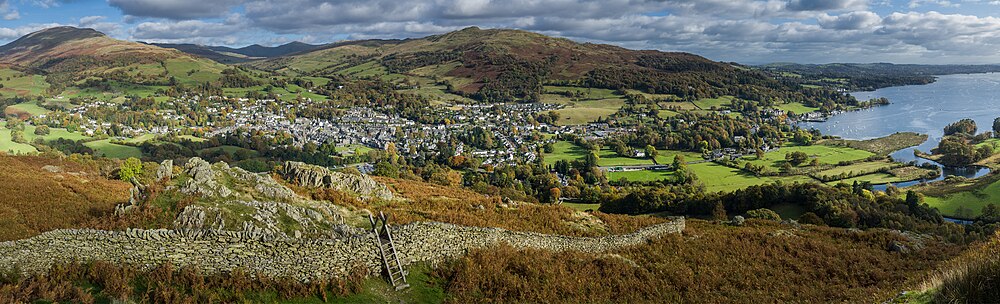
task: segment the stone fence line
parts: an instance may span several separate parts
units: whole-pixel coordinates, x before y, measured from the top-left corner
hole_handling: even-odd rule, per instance
[[[17,270],[27,274],[43,273],[55,264],[73,261],[106,261],[118,264],[129,264],[148,269],[168,262],[179,267],[192,267],[209,274],[241,269],[251,274],[273,277],[286,277],[306,281],[317,279],[345,277],[354,267],[364,267],[372,274],[381,273],[381,261],[374,243],[374,233],[333,239],[298,238],[254,232],[211,230],[139,230],[109,231],[85,229],[65,229],[46,232],[30,238],[14,241],[0,242],[0,270]],[[468,227],[436,222],[420,222],[391,226],[403,266],[421,262],[438,263],[464,254],[469,250],[507,243],[517,248],[531,248],[558,251],[571,250],[594,253],[607,252],[621,247],[638,245],[661,235],[681,232],[685,226],[684,218],[674,218],[669,222],[643,228],[632,233],[599,237],[577,237],[513,231],[497,228]]]

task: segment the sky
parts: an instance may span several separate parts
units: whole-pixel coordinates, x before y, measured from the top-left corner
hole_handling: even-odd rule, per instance
[[[634,49],[692,52],[716,60],[754,64],[774,62],[823,63],[834,62],[953,63],[1000,63],[1000,0],[523,0],[347,0],[333,1],[311,0],[0,0],[0,43],[6,43],[28,33],[51,26],[66,25],[94,28],[116,38],[137,41],[236,46],[258,44],[271,46],[296,41],[318,44],[354,39],[424,37],[474,26],[485,28],[514,28],[581,41],[612,44]]]

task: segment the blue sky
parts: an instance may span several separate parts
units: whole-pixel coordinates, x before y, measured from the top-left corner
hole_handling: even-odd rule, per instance
[[[716,60],[750,63],[786,62],[1000,63],[1000,0],[566,0],[214,0],[0,0],[0,43],[5,43],[30,32],[55,25],[68,25],[95,28],[116,38],[139,41],[241,46],[252,44],[275,45],[297,40],[312,43],[324,43],[350,39],[421,37],[473,26],[496,28],[516,28],[583,41],[614,44],[630,48],[693,52]]]

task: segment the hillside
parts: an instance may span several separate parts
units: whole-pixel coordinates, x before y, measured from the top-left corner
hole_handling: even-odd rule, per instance
[[[214,61],[225,64],[241,63],[257,59],[240,54],[230,53],[224,53],[218,52],[207,46],[192,44],[177,44],[155,43],[153,45],[159,47],[177,50],[188,54],[213,60]]]
[[[116,204],[127,202],[130,185],[124,182],[109,179],[100,174],[97,162],[75,162],[43,157],[25,156],[15,157],[0,153],[0,166],[4,168],[0,174],[0,241],[8,241],[32,236],[49,230],[92,225],[96,220],[112,212]]]
[[[928,65],[906,64],[876,63],[865,64],[853,63],[809,64],[781,63],[773,63],[758,67],[783,79],[809,86],[817,86],[836,87],[851,91],[868,91],[886,87],[908,85],[918,85],[931,83],[935,81],[935,76],[955,74],[1000,72],[1000,65]]]
[[[70,27],[54,27],[29,34],[10,43],[0,47],[0,66],[5,66],[32,74],[44,75],[48,83],[52,85],[50,92],[56,93],[63,88],[75,85],[84,85],[84,80],[113,81],[124,83],[151,85],[168,85],[173,82],[193,84],[218,79],[225,66],[206,59],[192,56],[179,51],[150,45],[113,39],[95,30]]]
[[[313,45],[295,41],[282,45],[271,47],[263,46],[256,44],[240,48],[233,48],[221,46],[209,46],[209,48],[217,52],[238,54],[250,57],[261,58],[266,58],[283,56],[295,53],[310,51],[322,47],[318,45]]]
[[[209,46],[193,44],[180,44],[152,43],[151,45],[178,50],[189,54],[206,58],[225,64],[241,63],[253,60],[270,58],[284,56],[291,54],[310,51],[323,47],[319,45],[313,45],[300,42],[292,42],[287,44],[271,47],[263,46],[256,44],[240,48],[234,48],[222,46]]]
[[[349,302],[399,302],[398,297],[414,302],[562,302],[638,302],[698,300],[720,303],[733,298],[751,298],[766,302],[879,302],[914,286],[912,280],[964,248],[921,235],[881,229],[863,231],[760,220],[734,225],[692,219],[683,233],[654,238],[640,245],[624,247],[600,254],[571,251],[562,252],[497,245],[473,250],[446,263],[408,267],[411,289],[397,293],[386,293],[387,285],[380,277],[360,274],[315,286],[264,277],[240,277],[250,273],[210,274],[176,264],[149,270],[126,264],[70,264],[43,277],[0,278],[0,302],[20,302],[33,298],[75,303],[91,297],[99,299],[129,299],[151,294],[179,301],[265,302],[330,300]],[[639,217],[577,211],[559,205],[537,205],[492,197],[449,186],[400,179],[378,178],[372,183],[349,182],[344,185],[385,185],[395,199],[384,201],[363,198],[359,187],[349,191],[314,185],[333,173],[317,167],[287,163],[273,175],[255,174],[194,158],[181,167],[148,165],[143,178],[152,184],[140,191],[138,202],[112,214],[115,202],[124,202],[127,184],[106,180],[82,164],[39,157],[0,157],[0,163],[17,167],[19,172],[1,171],[0,179],[7,178],[5,193],[36,193],[46,188],[58,190],[67,199],[9,200],[0,200],[9,217],[26,219],[27,224],[6,227],[4,239],[15,239],[58,228],[89,228],[121,230],[128,228],[209,228],[264,235],[300,235],[305,238],[338,239],[340,234],[366,232],[367,210],[391,212],[394,224],[434,221],[463,225],[575,236],[601,236],[626,233],[666,220],[655,216]],[[167,282],[177,290],[167,295],[154,292],[160,285],[130,284],[168,273],[181,268],[184,279]],[[90,204],[76,203],[65,187],[85,197],[100,189],[115,189],[116,196]],[[55,226],[42,220],[53,216],[82,218]],[[233,279],[241,281],[243,293],[220,292]],[[265,297],[275,287],[281,296]],[[314,259],[302,258],[301,263],[314,263]]]
[[[543,85],[566,85],[613,89],[632,89],[655,94],[671,94],[681,98],[699,99],[730,95],[759,101],[763,95],[785,99],[811,99],[797,87],[788,87],[763,74],[741,66],[712,61],[696,55],[685,53],[631,50],[611,45],[584,43],[518,30],[490,29],[486,30],[470,27],[459,31],[416,39],[398,40],[374,40],[336,43],[315,51],[247,64],[258,68],[312,76],[347,75],[359,77],[379,77],[386,79],[414,78],[423,82],[446,86],[448,92],[487,101],[538,100],[544,91]]]

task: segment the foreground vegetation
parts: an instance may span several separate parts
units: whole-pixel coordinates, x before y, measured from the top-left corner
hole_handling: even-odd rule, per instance
[[[14,240],[32,236],[53,229],[87,226],[112,213],[116,204],[128,201],[130,184],[106,178],[101,171],[101,163],[93,160],[65,161],[51,158],[35,156],[14,157],[0,155],[0,195],[0,241]]]
[[[646,244],[597,255],[569,252],[561,253],[501,246],[477,250],[435,268],[420,266],[411,269],[408,280],[413,287],[400,293],[389,292],[390,286],[379,279],[356,275],[342,280],[302,283],[276,279],[250,277],[238,272],[222,275],[204,275],[189,269],[179,269],[166,265],[146,272],[128,265],[90,264],[71,264],[56,268],[44,276],[25,278],[7,274],[0,281],[0,300],[10,302],[41,299],[64,302],[102,302],[118,299],[163,303],[210,302],[348,303],[365,302],[471,303],[476,302],[679,302],[686,301],[714,303],[740,299],[754,299],[762,301],[857,302],[881,302],[897,294],[900,288],[917,289],[915,278],[943,261],[957,255],[962,247],[927,239],[915,239],[887,230],[856,232],[810,225],[795,227],[764,220],[751,220],[744,226],[730,226],[690,219],[683,235],[671,235],[653,240]],[[893,242],[913,246],[914,251],[903,254],[889,250]]]
[[[745,227],[730,227],[691,219],[683,235],[660,238],[647,244],[596,256],[578,253],[555,253],[506,247],[474,251],[440,271],[446,279],[445,290],[457,302],[478,302],[482,299],[492,302],[562,302],[589,303],[612,302],[729,302],[735,299],[751,299],[768,302],[880,302],[897,294],[899,286],[914,286],[911,278],[931,268],[938,262],[956,255],[961,248],[931,241],[918,251],[903,255],[888,251],[886,246],[894,242],[907,242],[903,236],[886,231],[849,232],[843,230],[812,226],[797,228],[766,221],[752,221]]]

